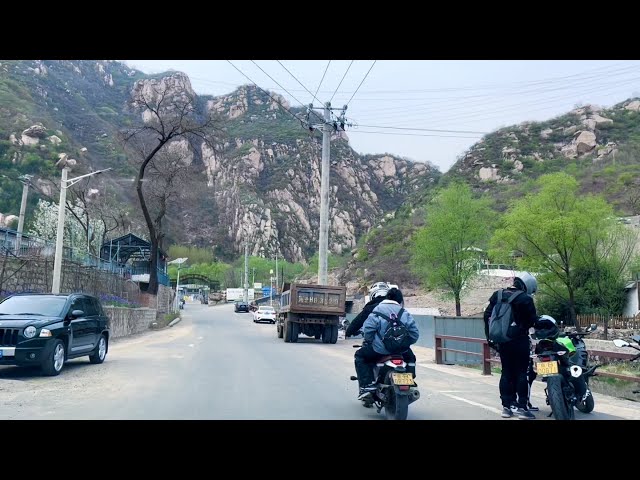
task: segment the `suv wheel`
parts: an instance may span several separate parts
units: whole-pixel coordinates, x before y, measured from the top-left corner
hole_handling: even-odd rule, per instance
[[[59,339],[55,339],[52,351],[44,361],[41,368],[44,375],[49,376],[55,376],[60,374],[64,365],[65,359],[65,344]]]
[[[107,342],[106,338],[103,333],[100,337],[98,344],[95,349],[93,353],[89,357],[90,363],[95,364],[99,364],[103,363],[106,357],[107,351]]]

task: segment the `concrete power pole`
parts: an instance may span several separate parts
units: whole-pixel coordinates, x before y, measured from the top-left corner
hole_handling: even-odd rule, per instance
[[[328,264],[327,260],[329,220],[329,192],[330,170],[330,140],[332,129],[330,122],[331,118],[331,104],[327,101],[324,110],[323,140],[321,174],[321,196],[320,219],[319,248],[318,284],[323,285],[327,285],[328,281]]]
[[[245,242],[245,260],[244,283],[244,302],[248,304],[248,291],[249,285],[248,287],[249,267],[249,246],[248,242],[249,241]]]
[[[19,218],[15,250],[16,255],[18,255],[20,251],[20,247],[23,229],[24,227],[24,222],[27,203],[27,199],[29,186],[29,181],[32,175],[25,175],[23,178],[23,188]]]
[[[277,295],[279,288],[279,283],[278,264],[278,253],[276,252],[275,264],[276,276],[276,282],[275,289]]]

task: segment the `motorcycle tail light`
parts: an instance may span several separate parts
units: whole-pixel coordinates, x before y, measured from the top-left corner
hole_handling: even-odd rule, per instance
[[[391,362],[395,365],[401,365],[403,362],[403,360],[401,359],[392,359]]]
[[[546,362],[551,360],[551,357],[547,356],[539,356],[538,359],[543,362]]]
[[[399,390],[404,391],[409,390],[410,387],[405,385],[401,386],[399,386]]]

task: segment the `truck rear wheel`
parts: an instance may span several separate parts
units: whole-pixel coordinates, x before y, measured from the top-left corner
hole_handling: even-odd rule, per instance
[[[291,323],[287,320],[285,319],[283,327],[283,336],[284,340],[286,343],[290,342],[291,338]]]
[[[291,333],[290,342],[292,343],[296,343],[298,342],[299,332],[299,323],[289,322],[291,326]]]
[[[331,328],[331,333],[330,342],[328,343],[334,344],[338,343],[337,342],[339,330],[338,325],[332,325]]]

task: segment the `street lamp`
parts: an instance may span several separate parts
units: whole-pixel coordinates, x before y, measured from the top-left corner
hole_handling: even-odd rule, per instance
[[[27,200],[29,185],[29,183],[33,175],[23,175],[18,178],[23,183],[23,188],[21,204],[17,234],[15,248],[16,256],[20,251],[20,247],[24,224],[25,214],[27,204]]]
[[[178,305],[179,281],[179,277],[180,273],[181,265],[188,260],[188,257],[181,257],[183,258],[178,258],[172,261],[168,262],[168,264],[176,264],[178,265],[178,269],[176,287],[176,294],[174,308],[176,312],[178,309]]]
[[[66,193],[67,189],[75,184],[80,180],[84,178],[111,170],[111,168],[100,170],[76,177],[71,179],[66,179],[70,168],[67,166],[63,166],[62,171],[58,219],[55,255],[52,288],[52,294],[60,294],[61,273],[63,246],[63,237],[64,229]]]

